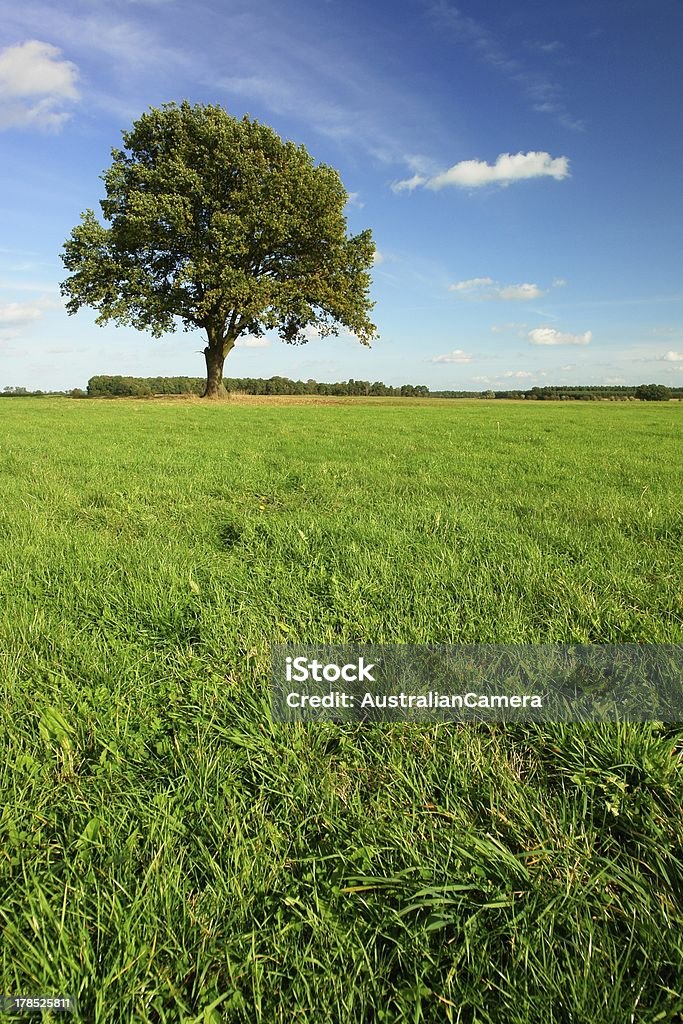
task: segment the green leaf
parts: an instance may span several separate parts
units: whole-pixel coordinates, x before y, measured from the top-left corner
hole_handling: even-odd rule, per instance
[[[39,732],[43,740],[50,745],[56,745],[61,746],[63,750],[67,751],[71,749],[71,741],[75,734],[73,729],[58,709],[54,707],[48,707],[43,712],[39,721]]]

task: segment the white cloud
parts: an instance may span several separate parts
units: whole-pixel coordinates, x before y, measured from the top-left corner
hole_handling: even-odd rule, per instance
[[[525,284],[513,286],[513,285],[500,289],[497,296],[501,299],[516,300],[527,300],[539,298],[545,294],[536,284],[523,283]]]
[[[27,281],[17,282],[6,280],[0,280],[0,291],[8,291],[15,292],[19,291],[50,292],[59,292],[59,288],[56,284],[41,282],[31,282]]]
[[[513,322],[508,322],[506,323],[492,326],[490,330],[494,333],[503,333],[512,330],[527,329],[527,323]]]
[[[349,192],[347,195],[347,205],[361,209],[365,205],[363,201],[359,199],[359,192]]]
[[[417,187],[425,184],[429,180],[423,175],[416,173],[412,178],[393,183],[391,186],[392,191],[396,192],[405,191],[411,191]]]
[[[505,300],[520,301],[536,299],[546,294],[538,285],[531,283],[501,286],[489,277],[479,277],[456,282],[448,286],[449,290],[457,292],[468,298],[483,300]]]
[[[456,282],[448,286],[450,291],[467,292],[481,288],[481,287],[493,284],[493,280],[489,277],[479,277]]]
[[[271,346],[271,341],[266,337],[259,337],[248,335],[237,339],[235,343],[236,347],[259,348]]]
[[[60,108],[64,101],[79,99],[76,84],[79,69],[70,61],[61,59],[61,49],[36,39],[4,48],[0,53],[0,128],[7,128],[34,125],[38,127],[55,130],[70,116]]]
[[[525,41],[525,46],[530,50],[546,54],[553,53],[562,48],[562,43],[556,40],[545,42],[533,40]]]
[[[472,354],[467,353],[460,349],[456,349],[449,353],[448,353],[434,357],[431,361],[433,363],[447,363],[466,364],[472,362],[473,358],[474,358]]]
[[[480,160],[467,160],[457,163],[445,171],[427,178],[423,175],[417,174],[410,179],[396,183],[392,187],[395,192],[406,190],[411,191],[420,185],[433,190],[438,190],[446,186],[454,186],[464,188],[475,188],[497,183],[506,186],[515,181],[543,177],[551,177],[557,180],[562,180],[569,176],[569,159],[564,156],[553,158],[548,152],[532,151],[533,152],[512,154],[507,153],[499,155],[494,165]]]
[[[57,60],[62,52],[53,45],[35,40],[8,47],[0,53],[0,95],[6,98],[23,98],[36,95],[51,95],[58,98],[77,99],[78,95],[75,84],[78,74],[76,66],[68,60]]]
[[[375,250],[373,257],[373,265],[377,265],[382,264],[385,260],[385,255],[378,250]]]
[[[552,282],[552,287],[556,288],[559,287],[566,287],[567,283],[566,279],[562,278],[554,278]]]
[[[303,329],[303,333],[309,342],[310,341],[320,340],[322,337],[320,330],[316,326],[312,325],[308,325]]]
[[[0,304],[0,324],[14,326],[23,325],[38,319],[42,314],[42,308],[45,303],[22,303],[13,302],[9,303]]]
[[[683,362],[683,352],[677,352],[671,350],[661,357],[662,360],[670,362]]]
[[[401,158],[411,171],[427,176],[436,172],[438,166],[432,158],[418,153],[404,153]]]
[[[506,378],[524,379],[528,379],[532,378],[537,375],[532,372],[528,371],[507,371],[502,375]]]
[[[592,331],[587,331],[582,334],[563,333],[554,328],[548,327],[541,327],[530,330],[527,336],[530,343],[538,345],[582,345],[589,344],[592,339]]]

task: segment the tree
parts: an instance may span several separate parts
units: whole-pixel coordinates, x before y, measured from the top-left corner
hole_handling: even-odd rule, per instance
[[[644,401],[668,401],[671,397],[671,392],[669,388],[664,385],[658,384],[639,385],[635,391],[635,397]]]
[[[99,203],[108,228],[88,209],[63,246],[62,262],[71,274],[60,286],[70,315],[85,305],[98,309],[97,324],[113,321],[151,332],[155,338],[175,329],[179,320],[187,331],[199,328],[207,333],[205,397],[223,395],[223,363],[242,333],[261,337],[266,330],[277,330],[283,342],[303,344],[312,336],[336,334],[344,326],[366,346],[376,335],[368,293],[375,246],[369,229],[347,237],[343,210],[348,196],[335,169],[315,164],[305,148],[279,138],[273,130],[246,115],[239,121],[219,106],[169,103],[143,114],[123,136],[124,149],[112,149],[113,164],[102,174],[107,197]]]

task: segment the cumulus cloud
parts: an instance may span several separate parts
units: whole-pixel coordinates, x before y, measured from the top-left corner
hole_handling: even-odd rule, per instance
[[[506,378],[525,379],[529,379],[535,376],[535,375],[532,371],[507,371],[502,375]]]
[[[36,39],[4,48],[0,53],[0,128],[31,126],[54,130],[60,128],[69,115],[61,109],[64,102],[79,99],[76,84],[78,77],[78,70],[75,64],[62,58],[60,48]]]
[[[562,332],[552,327],[541,327],[530,330],[527,335],[530,344],[543,345],[582,345],[589,344],[592,340],[592,331],[587,331],[582,334],[575,334]]]
[[[384,262],[385,258],[384,254],[379,251],[380,250],[375,250],[373,257],[373,265],[378,265]]]
[[[473,354],[467,353],[460,349],[456,349],[448,353],[433,357],[431,361],[433,363],[447,363],[466,364],[472,362],[473,358]]]
[[[35,40],[8,47],[0,53],[0,92],[3,97],[23,97],[49,94],[62,98],[76,99],[78,94],[75,85],[77,70],[74,64],[68,61],[58,59],[61,51],[53,45]]]
[[[490,300],[494,299],[520,301],[537,299],[547,293],[533,283],[525,283],[517,285],[508,285],[502,286],[489,277],[479,277],[456,282],[448,286],[449,290],[457,292],[469,298],[474,298],[482,300]]]
[[[660,359],[670,362],[683,362],[683,353],[670,350]]]
[[[569,159],[564,156],[553,158],[548,152],[534,151],[528,153],[500,154],[493,165],[481,160],[469,160],[461,161],[444,171],[429,177],[416,173],[412,178],[395,183],[392,187],[395,192],[404,191],[411,191],[418,187],[423,186],[432,190],[438,190],[446,186],[452,186],[464,188],[476,188],[495,183],[506,186],[515,181],[543,177],[551,177],[557,180],[562,180],[569,176]]]

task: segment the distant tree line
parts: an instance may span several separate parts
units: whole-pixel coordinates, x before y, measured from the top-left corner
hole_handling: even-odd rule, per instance
[[[339,396],[389,396],[412,397],[429,396],[429,388],[423,385],[386,386],[382,381],[373,382],[350,379],[346,382],[330,383],[318,382],[312,379],[295,381],[281,376],[275,376],[268,379],[256,378],[222,378],[227,391],[253,395],[316,395]],[[193,394],[202,395],[206,383],[204,378],[178,377],[144,378],[99,375],[88,380],[87,397],[145,397],[155,395]]]
[[[74,397],[85,396],[85,392],[80,389],[58,390],[40,390],[42,389],[30,390],[21,386],[5,386],[0,392],[0,397],[20,397],[67,396]]]
[[[430,391],[431,397],[499,399],[521,399],[543,401],[596,401],[600,400],[625,401],[631,400],[652,401],[665,401],[671,398],[683,398],[683,387],[669,387],[659,384],[646,384],[635,386],[598,386],[594,385],[574,386],[555,386],[535,387],[525,390],[512,389],[495,391],[489,390],[481,392],[461,391]]]
[[[594,401],[601,400],[624,401],[634,400],[649,401],[665,401],[671,398],[683,399],[683,387],[669,387],[659,384],[595,386],[597,385],[533,387],[527,390],[472,391],[458,390],[431,391],[424,385],[389,386],[380,381],[373,382],[350,379],[346,382],[328,383],[313,380],[297,381],[279,376],[268,378],[223,378],[228,392],[256,395],[286,395],[431,397],[435,398],[518,399],[541,401]],[[206,379],[195,377],[161,377],[143,378],[115,375],[98,375],[89,379],[86,392],[79,388],[62,391],[29,390],[24,387],[5,386],[0,393],[0,397],[20,397],[65,396],[75,398],[98,397],[151,397],[155,395],[203,394]]]

